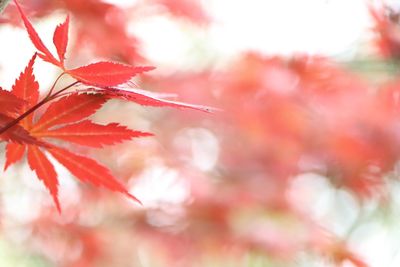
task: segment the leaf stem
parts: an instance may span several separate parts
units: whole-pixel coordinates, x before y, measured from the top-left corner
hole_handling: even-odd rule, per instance
[[[61,93],[74,86],[80,82],[78,81],[76,81],[74,82],[60,90],[55,93],[51,96],[50,95],[49,99],[52,100],[59,96],[60,94]]]
[[[62,73],[57,77],[49,91],[45,98],[49,98],[51,95],[55,87],[59,80],[65,73],[64,71],[63,73]]]
[[[0,134],[2,134],[6,131],[12,127],[17,124],[26,117],[28,116],[37,109],[49,101],[48,99],[44,98],[44,99],[33,106],[26,111],[17,118],[12,121],[4,126],[4,127],[0,129]]]
[[[48,95],[39,102],[30,108],[25,112],[15,119],[7,124],[2,128],[0,130],[0,135],[15,125],[28,116],[36,110],[45,104],[59,96],[59,94],[65,91],[75,85],[79,83],[78,81],[75,82],[63,88],[52,95]],[[50,89],[53,90],[54,88]]]

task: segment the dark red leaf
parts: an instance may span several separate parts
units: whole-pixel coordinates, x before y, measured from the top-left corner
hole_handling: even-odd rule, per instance
[[[21,144],[33,144],[41,146],[45,145],[40,141],[35,138],[36,137],[31,136],[29,132],[19,125],[18,124],[13,126],[0,135],[0,138],[7,141],[12,141]],[[9,123],[13,121],[14,119],[3,114],[0,114],[0,129],[4,127]]]
[[[0,112],[9,114],[10,113],[16,113],[21,109],[25,102],[21,99],[12,94],[11,92],[4,90],[0,87]]]

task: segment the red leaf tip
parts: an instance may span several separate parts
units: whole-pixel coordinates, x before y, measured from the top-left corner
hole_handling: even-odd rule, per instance
[[[128,192],[126,192],[126,194],[129,198],[133,200],[142,206],[143,206],[143,203],[137,198],[133,195]]]

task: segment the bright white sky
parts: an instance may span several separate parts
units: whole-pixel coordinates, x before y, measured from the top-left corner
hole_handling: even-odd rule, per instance
[[[323,54],[337,56],[350,56],[355,52],[357,43],[361,37],[365,37],[368,27],[369,19],[364,0],[235,0],[206,0],[206,5],[215,21],[209,33],[195,36],[195,44],[184,43],[185,37],[181,28],[177,28],[175,24],[159,18],[136,23],[132,30],[142,36],[145,41],[145,49],[150,58],[157,62],[168,64],[192,55],[193,46],[200,46],[201,41],[205,41],[208,50],[220,56],[230,57],[236,55],[239,51],[256,50],[271,54],[285,54],[300,53]],[[183,66],[189,62],[182,62]],[[129,2],[121,0],[125,3]]]
[[[214,0],[212,6],[217,18],[221,20],[221,26],[215,28],[215,38],[222,46],[230,46],[237,49],[253,48],[270,53],[285,53],[302,52],[315,53],[338,54],[349,48],[363,33],[368,22],[368,18],[365,6],[365,1],[361,0],[260,0],[237,1],[233,0]]]

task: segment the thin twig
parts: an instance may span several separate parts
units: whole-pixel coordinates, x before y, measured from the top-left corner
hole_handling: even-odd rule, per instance
[[[51,96],[48,98],[51,100],[57,97],[63,92],[72,87],[78,84],[79,82],[80,81],[75,81],[77,82],[74,82],[60,90],[55,93]]]
[[[50,100],[46,98],[39,102],[35,105],[30,108],[25,112],[17,118],[4,126],[4,127],[0,129],[0,134],[2,134],[9,129],[17,124],[23,119],[30,115],[33,112],[43,105],[49,101]]]
[[[0,0],[0,15],[2,12],[6,7],[10,1],[11,0]]]
[[[65,73],[66,72],[64,72],[60,74],[54,82],[48,93],[45,98],[49,98],[51,95],[53,91],[59,80]]]
[[[2,128],[0,130],[0,134],[4,133],[6,131],[20,122],[20,121],[28,116],[36,110],[48,102],[52,101],[53,100],[59,96],[59,94],[79,83],[78,81],[75,82],[65,87],[52,95],[48,96],[47,96],[39,102],[30,108],[25,112],[22,114],[17,118],[6,125]]]

